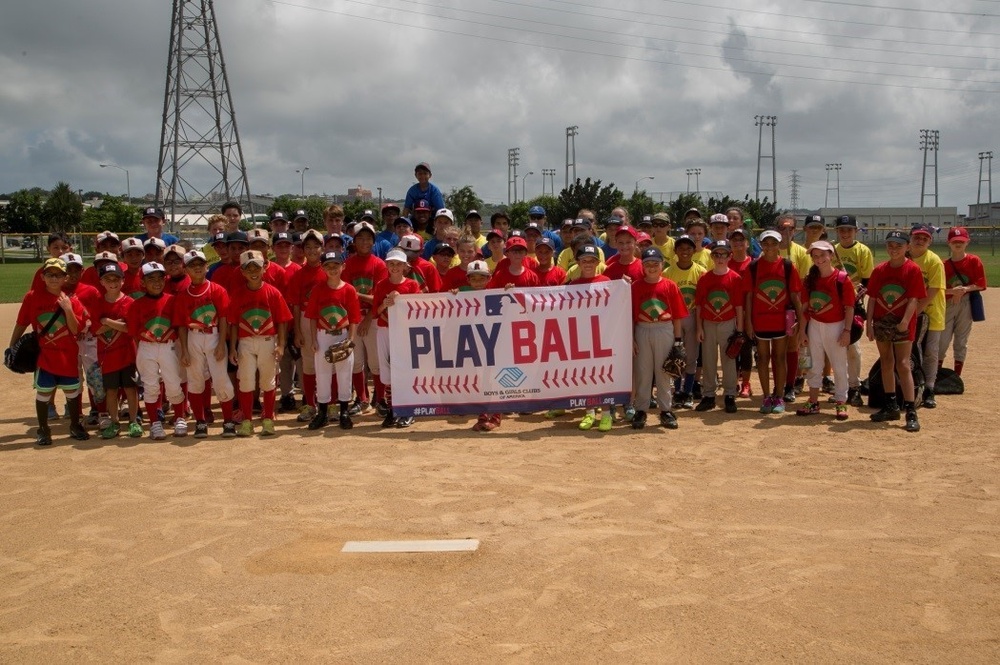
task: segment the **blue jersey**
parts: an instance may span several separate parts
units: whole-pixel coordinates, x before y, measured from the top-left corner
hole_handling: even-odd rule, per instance
[[[439,188],[432,183],[428,183],[428,189],[425,191],[420,189],[419,183],[416,183],[408,189],[405,199],[404,208],[410,211],[414,210],[416,205],[419,200],[424,199],[428,201],[432,211],[432,214],[438,210],[445,207],[444,198]]]
[[[180,238],[167,233],[163,233],[160,237],[164,242],[167,247],[178,243]],[[133,236],[144,243],[149,239],[148,233],[144,233]]]

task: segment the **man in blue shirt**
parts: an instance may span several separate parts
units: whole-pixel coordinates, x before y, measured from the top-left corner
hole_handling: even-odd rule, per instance
[[[144,243],[150,238],[160,238],[168,247],[179,242],[179,238],[171,234],[163,234],[165,216],[163,210],[154,207],[144,209],[141,221],[147,232],[134,236]]]
[[[444,198],[439,188],[430,182],[431,170],[427,163],[423,162],[415,166],[415,176],[418,182],[411,186],[407,192],[402,213],[405,217],[415,210],[416,202],[423,199],[428,202],[430,211],[445,208]]]

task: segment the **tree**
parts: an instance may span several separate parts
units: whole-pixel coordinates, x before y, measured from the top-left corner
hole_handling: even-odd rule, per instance
[[[81,230],[88,232],[112,231],[118,234],[132,234],[141,232],[140,214],[138,208],[125,202],[124,197],[105,196],[100,207],[91,207],[84,211]]]
[[[599,222],[601,222],[610,216],[611,211],[616,207],[623,204],[625,200],[623,192],[612,183],[601,188],[601,180],[592,181],[588,177],[583,183],[578,179],[568,188],[561,191],[559,195],[560,213],[568,218],[575,218],[578,211],[582,208],[593,210]]]
[[[469,210],[475,210],[482,214],[484,203],[482,199],[478,197],[473,189],[470,185],[466,185],[461,188],[452,188],[451,192],[445,196],[445,206],[450,209],[454,213],[457,223],[461,224]]]
[[[324,229],[323,214],[328,206],[324,199],[316,197],[310,197],[303,201],[300,196],[282,195],[277,197],[266,212],[269,217],[276,211],[281,211],[291,220],[297,210],[304,209],[309,219],[309,227],[319,229]]]
[[[2,229],[5,233],[19,233],[28,234],[41,232],[43,204],[41,194],[27,190],[20,190],[9,195],[9,205],[3,210],[4,214]]]
[[[83,219],[83,204],[76,192],[71,189],[68,183],[60,181],[44,203],[42,211],[42,222],[48,231],[71,231],[79,228]]]
[[[645,191],[640,191],[635,193],[626,201],[624,206],[628,212],[632,225],[637,224],[646,215],[651,215],[666,210],[666,206],[659,202],[654,201]]]
[[[703,217],[706,213],[699,195],[692,193],[681,194],[677,199],[671,201],[667,208],[673,222],[677,227],[682,226],[685,213],[692,208],[698,208]]]

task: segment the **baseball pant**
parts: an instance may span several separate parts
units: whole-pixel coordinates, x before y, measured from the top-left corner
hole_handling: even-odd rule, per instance
[[[850,389],[859,388],[861,381],[860,375],[862,362],[861,339],[859,341],[849,345],[846,350],[847,356],[848,383]]]
[[[301,349],[301,369],[303,374],[313,375],[316,373],[315,364],[315,339],[310,335],[303,335],[303,345]],[[303,321],[302,326],[303,332],[306,328],[305,321]]]
[[[703,373],[703,396],[708,397],[714,397],[717,391],[717,366],[721,358],[723,378],[723,395],[735,397],[738,393],[738,374],[736,366],[736,360],[728,357],[724,352],[730,335],[736,330],[736,320],[732,319],[724,322],[703,322],[704,338],[702,345]]]
[[[278,371],[278,377],[280,390],[282,397],[292,395],[294,383],[294,372],[297,362],[291,358],[291,354],[286,352],[283,355],[280,361]]]
[[[943,331],[928,331],[924,340],[923,349],[922,367],[925,377],[925,387],[933,390],[936,383],[936,379],[938,366],[940,343],[943,336]]]
[[[240,338],[238,342],[238,365],[237,372],[238,388],[240,392],[254,392],[257,383],[256,378],[259,371],[259,385],[262,392],[274,391],[275,387],[276,363],[275,358],[276,336],[253,336]]]
[[[227,372],[227,360],[225,356],[220,360],[215,359],[214,353],[219,341],[219,332],[214,329],[208,333],[195,330],[190,330],[187,335],[189,363],[188,372],[189,377],[188,388],[190,394],[200,394],[205,391],[206,383],[206,376],[211,376],[213,389],[220,402],[229,402],[236,396]]]
[[[941,336],[939,347],[939,362],[946,357],[948,348],[954,341],[953,350],[953,361],[963,364],[967,356],[968,342],[972,330],[973,324],[970,302],[968,296],[963,296],[957,305],[948,300],[946,312],[945,328]]]
[[[633,387],[637,408],[648,405],[651,397],[652,385],[655,379],[658,406],[661,411],[670,411],[672,404],[672,378],[662,371],[662,364],[666,359],[674,342],[672,322],[666,323],[640,323],[636,325],[634,338],[638,353],[634,358]]]
[[[336,373],[338,388],[338,402],[350,401],[352,394],[352,371],[355,361],[353,353],[343,360],[335,364],[328,363],[325,357],[325,352],[328,347],[347,339],[349,333],[345,330],[335,331],[318,330],[316,334],[315,355],[314,362],[316,370],[317,390],[317,402],[321,404],[329,404],[332,399],[331,379]]]
[[[353,373],[363,372],[366,362],[373,376],[378,376],[380,372],[380,367],[377,346],[377,325],[373,321],[368,329],[368,333],[364,336],[356,335],[354,354]]]
[[[809,344],[808,350],[812,361],[812,366],[807,372],[806,381],[810,389],[818,389],[822,387],[823,372],[825,359],[829,358],[834,375],[834,397],[837,402],[846,402],[848,390],[848,368],[847,347],[840,346],[838,342],[844,328],[843,320],[826,324],[811,319],[808,323],[807,333]]]
[[[172,404],[182,403],[184,399],[175,348],[176,342],[159,343],[144,341],[140,341],[137,346],[136,361],[136,367],[140,376],[143,389],[143,400],[148,404],[156,404],[160,398],[160,381],[163,382],[167,400]],[[150,414],[151,418],[156,414]]]
[[[378,327],[376,332],[377,340],[377,351],[378,363],[382,371],[380,377],[384,386],[391,386],[391,372],[389,340],[389,331],[388,327]]]

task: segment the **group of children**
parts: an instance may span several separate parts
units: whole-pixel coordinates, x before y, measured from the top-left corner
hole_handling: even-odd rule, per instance
[[[592,211],[582,210],[556,233],[546,229],[545,210],[535,206],[525,230],[511,230],[505,214],[494,215],[485,233],[478,213],[471,210],[460,228],[450,210],[440,209],[417,229],[392,203],[382,209],[387,228],[377,232],[372,211],[344,227],[340,206],[329,208],[326,235],[312,229],[290,233],[283,213],[272,216],[272,233],[258,228],[245,233],[221,215],[212,222],[210,252],[220,258],[213,266],[202,251],[171,245],[156,237],[119,239],[113,232],[99,234],[94,265],[86,269],[60,233],[50,237],[50,254],[21,305],[11,344],[30,326],[40,334],[41,353],[34,381],[39,445],[51,444],[50,417],[54,390],[66,391],[72,439],[89,439],[85,424],[95,425],[104,439],[121,435],[120,416],[127,417],[127,436],[141,437],[140,394],[152,439],[163,439],[168,416],[175,436],[186,436],[192,419],[195,437],[206,437],[213,420],[213,395],[222,410],[222,437],[254,435],[254,412],[261,412],[260,435],[275,435],[275,412],[299,409],[297,420],[318,431],[334,420],[341,429],[353,428],[353,417],[378,410],[384,427],[410,427],[414,418],[397,416],[392,409],[388,310],[400,296],[417,293],[556,286],[623,279],[630,284],[634,327],[633,395],[622,411],[634,429],[646,426],[648,410],[656,409],[663,428],[678,428],[674,408],[715,409],[720,385],[725,413],[737,412],[737,399],[752,397],[749,380],[754,354],[763,395],[760,412],[781,414],[795,397],[796,377],[808,384],[808,400],[796,413],[805,416],[820,413],[819,393],[831,376],[835,418],[847,419],[849,404],[860,405],[860,345],[850,334],[857,326],[856,303],[868,293],[865,326],[871,340],[879,319],[897,317],[899,336],[877,340],[885,392],[893,395],[898,373],[909,432],[919,430],[909,362],[919,314],[926,311],[934,352],[923,355],[931,365],[922,405],[935,407],[932,376],[953,339],[956,371],[961,373],[972,323],[969,295],[986,287],[981,260],[965,251],[969,238],[964,228],[950,229],[947,265],[926,249],[933,231],[925,227],[886,235],[889,260],[875,268],[870,250],[857,240],[857,221],[850,215],[835,220],[836,245],[826,240],[826,221],[817,215],[806,219],[807,247],[793,242],[795,217],[779,216],[777,228],[752,239],[737,208],[704,220],[697,209],[687,212],[681,237],[670,237],[671,218],[662,212],[631,225],[624,210],[616,209],[600,234]],[[610,430],[617,413],[587,410],[578,427]],[[685,376],[668,377],[660,368],[671,351],[687,356]],[[472,429],[490,432],[501,425],[500,414],[482,414]],[[891,399],[871,420],[900,420],[900,405]],[[87,377],[93,414],[83,420],[81,374]],[[412,210],[424,210],[428,201],[417,198]],[[335,348],[352,349],[332,359]]]

